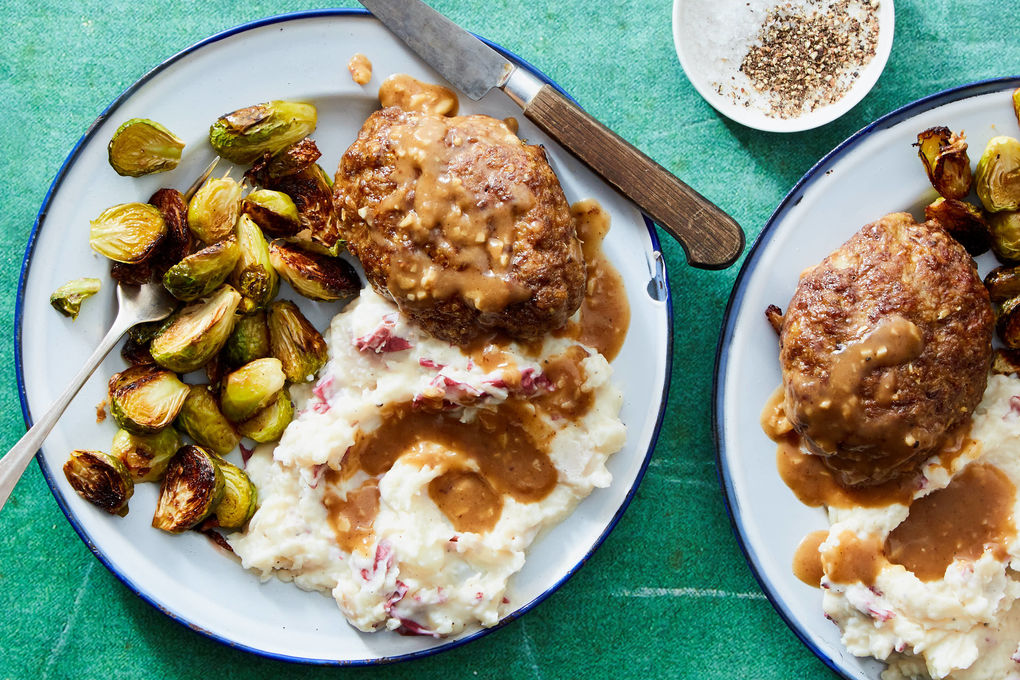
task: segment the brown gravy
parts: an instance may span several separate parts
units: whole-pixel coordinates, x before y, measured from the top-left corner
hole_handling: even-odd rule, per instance
[[[340,480],[340,474],[332,469],[326,472],[325,481],[328,489],[323,502],[326,508],[328,519],[341,548],[349,553],[357,551],[368,554],[373,534],[373,522],[378,512],[379,502],[379,492],[376,479],[369,479],[359,487],[348,492],[344,500],[331,490]]]
[[[382,107],[396,106],[407,111],[414,111],[442,116],[455,116],[459,108],[459,98],[453,90],[439,85],[425,83],[405,74],[395,74],[388,77],[380,86],[378,97]]]
[[[372,64],[365,54],[357,53],[351,57],[347,65],[348,70],[354,82],[360,85],[365,85],[371,80],[372,72]]]
[[[868,586],[874,585],[881,570],[887,562],[883,555],[881,542],[876,537],[870,536],[862,538],[850,531],[844,531],[839,536],[839,544],[820,554],[824,572],[832,582],[847,584],[858,582]]]
[[[819,550],[821,544],[828,537],[828,532],[824,530],[819,530],[810,533],[802,539],[794,553],[792,569],[795,576],[804,583],[813,587],[819,587],[824,574],[821,554]]]
[[[991,549],[999,560],[1006,559],[1006,543],[1016,534],[1013,513],[1017,489],[1002,471],[990,464],[975,463],[968,466],[944,488],[915,501],[906,520],[890,533],[885,543],[884,550],[890,561],[903,566],[925,582],[940,579],[955,558],[975,560],[987,549]]]

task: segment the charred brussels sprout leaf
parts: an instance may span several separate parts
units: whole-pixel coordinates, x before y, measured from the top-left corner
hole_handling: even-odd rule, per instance
[[[193,385],[178,416],[177,425],[202,446],[210,449],[220,455],[225,455],[236,447],[240,439],[232,424],[223,416],[216,399],[208,385]]]
[[[292,199],[283,192],[266,189],[260,189],[250,193],[243,199],[241,209],[243,214],[248,215],[260,228],[266,234],[273,237],[285,237],[297,234],[302,228],[297,208]]]
[[[226,176],[218,179],[212,177],[196,192],[189,203],[187,215],[189,228],[196,237],[206,244],[212,244],[227,237],[232,233],[239,214],[242,197],[242,186],[230,177]]]
[[[133,494],[134,486],[130,473],[123,463],[117,458],[100,451],[84,450],[74,450],[62,468],[68,482],[82,498],[111,514],[123,516],[128,513],[128,501]]]
[[[125,342],[120,352],[122,358],[131,366],[146,365],[153,365],[155,362],[151,355],[148,342],[140,342],[129,337]]]
[[[237,323],[222,352],[222,357],[229,366],[237,368],[254,360],[267,357],[271,354],[268,328],[264,311],[259,310],[251,314],[240,318]]]
[[[932,186],[945,198],[963,199],[969,193],[973,179],[967,152],[967,144],[963,135],[956,135],[947,128],[942,126],[928,129],[918,134],[917,142],[918,154],[922,161]]]
[[[158,209],[167,227],[167,233],[152,258],[152,265],[159,278],[173,265],[177,263],[191,252],[192,238],[187,219],[187,202],[182,194],[175,189],[163,188],[156,191],[147,202]]]
[[[90,223],[90,246],[97,252],[117,262],[128,263],[140,262],[152,254],[166,234],[167,227],[158,209],[153,206],[142,203],[128,203],[113,206],[104,211]]]
[[[310,381],[328,359],[327,346],[322,336],[308,321],[292,301],[282,300],[270,305],[267,316],[272,354],[281,362],[283,371],[288,381],[298,383]]]
[[[242,215],[238,221],[236,231],[240,254],[231,279],[243,299],[240,309],[246,313],[259,309],[264,309],[277,294],[279,287],[279,278],[271,263],[268,244],[260,229],[247,215]]]
[[[50,304],[60,313],[75,320],[79,314],[81,303],[85,300],[100,291],[101,283],[99,278],[79,278],[64,284],[54,291],[50,297]]]
[[[244,421],[261,409],[269,405],[282,390],[286,380],[281,363],[277,358],[265,358],[253,361],[227,375],[223,380],[221,391],[221,408],[224,415],[230,420],[236,423]]]
[[[219,526],[231,530],[241,529],[249,520],[257,509],[257,490],[246,473],[236,466],[224,460],[218,462],[224,481],[224,491],[222,499],[217,505],[214,511]]]
[[[313,105],[288,101],[272,101],[237,110],[222,116],[210,127],[209,142],[219,155],[237,164],[248,165],[267,152],[272,154],[302,139],[314,130],[317,122],[317,111]]]
[[[213,244],[186,257],[168,269],[163,278],[164,287],[176,298],[185,301],[192,301],[215,291],[233,271],[241,254],[236,241],[232,236]]]
[[[298,293],[310,299],[324,301],[354,298],[360,289],[360,281],[354,268],[343,259],[306,250],[285,241],[277,239],[269,243],[270,258],[273,266],[283,279],[287,281]]]
[[[990,140],[978,163],[975,178],[975,191],[988,212],[1013,211],[1020,209],[1020,140],[1005,136],[997,136]]]
[[[181,437],[173,427],[168,427],[155,434],[149,435],[134,434],[124,429],[118,430],[113,439],[111,454],[123,462],[135,482],[153,482],[161,480],[169,461],[181,445]]]
[[[171,170],[179,163],[185,143],[165,127],[154,121],[147,119],[135,118],[124,123],[116,131],[108,146],[109,163],[119,175],[136,177]]]
[[[1020,267],[1001,266],[992,270],[986,275],[984,282],[992,301],[998,303],[1004,302],[1010,298],[1020,296]]]
[[[224,478],[215,455],[200,446],[182,446],[169,462],[163,481],[152,522],[153,527],[172,533],[180,533],[193,527],[210,515],[224,495]]]
[[[975,206],[967,202],[955,199],[940,198],[925,208],[926,219],[935,221],[952,237],[962,245],[973,256],[979,255],[989,250],[991,239],[991,234],[987,223],[981,210]]]
[[[149,434],[157,432],[171,424],[180,410],[188,393],[188,387],[173,373],[152,365],[131,367],[113,377],[110,382],[111,415],[121,428],[137,434]]]
[[[996,256],[1003,262],[1009,264],[1020,264],[1020,212],[999,212],[989,214],[987,219],[992,236],[992,248]]]
[[[1006,347],[1010,349],[1020,349],[1020,297],[1010,299],[1003,303],[999,310],[996,328],[1001,339]]]
[[[236,320],[235,312],[241,301],[240,295],[230,285],[223,285],[207,299],[187,306],[175,313],[152,340],[150,350],[153,358],[159,365],[179,373],[186,373],[202,366],[221,350],[233,329]]]
[[[297,174],[311,167],[322,155],[313,139],[307,137],[273,154],[266,154],[256,161],[246,175],[258,184],[265,185],[270,185],[286,177]]]
[[[238,429],[242,435],[260,443],[268,443],[278,441],[293,418],[293,403],[286,389],[283,389],[269,405],[257,412],[251,417],[238,425]]]

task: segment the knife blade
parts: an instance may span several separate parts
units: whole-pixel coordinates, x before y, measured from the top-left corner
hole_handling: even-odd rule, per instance
[[[393,33],[460,91],[476,101],[495,88],[501,89],[522,108],[525,116],[633,202],[681,245],[691,266],[708,269],[722,269],[734,263],[743,250],[745,241],[743,231],[734,219],[644,154],[583,111],[576,103],[525,69],[520,68],[477,38],[419,0],[361,0],[362,4]]]

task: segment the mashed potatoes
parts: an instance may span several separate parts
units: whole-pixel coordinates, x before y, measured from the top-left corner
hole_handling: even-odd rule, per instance
[[[875,506],[828,507],[830,529],[820,548],[825,574],[822,579],[824,613],[840,627],[844,644],[855,655],[876,657],[889,663],[882,679],[930,678],[987,679],[1020,678],[1020,575],[1020,546],[1014,524],[1017,513],[1016,487],[1020,484],[1020,457],[1016,456],[1020,433],[1020,379],[994,374],[975,413],[970,432],[971,444],[935,457],[924,465],[912,502]],[[852,581],[835,574],[864,543],[878,549],[867,554],[874,560],[872,577]],[[972,554],[939,557],[938,551],[954,541],[959,531],[966,531]],[[921,551],[906,555],[913,548],[900,546],[914,539],[927,543]],[[926,527],[916,524],[921,513],[935,519]],[[898,526],[918,535],[898,538]]]
[[[389,630],[438,636],[456,634],[469,625],[493,626],[507,610],[507,582],[524,564],[525,552],[542,529],[561,521],[593,488],[608,486],[607,458],[624,445],[625,429],[618,417],[622,396],[610,382],[611,369],[603,356],[567,338],[550,337],[536,345],[496,344],[466,352],[428,336],[404,320],[393,305],[368,289],[330,324],[330,361],[315,385],[294,395],[298,414],[276,448],[260,447],[246,467],[260,494],[260,507],[245,531],[227,539],[246,567],[267,579],[274,575],[306,589],[330,592],[349,621],[361,631]]]

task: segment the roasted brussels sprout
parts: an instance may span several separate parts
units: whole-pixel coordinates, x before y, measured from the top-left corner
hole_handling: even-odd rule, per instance
[[[123,123],[115,132],[108,146],[109,163],[117,173],[123,176],[139,177],[145,175],[174,169],[179,163],[185,143],[162,125],[149,119],[135,118]]]
[[[310,134],[315,128],[317,121],[317,112],[314,106],[303,103],[279,100],[247,107],[221,116],[210,128],[209,139],[212,146],[220,156],[240,165],[248,165],[267,152],[275,153]]]
[[[240,438],[233,425],[223,416],[216,399],[208,385],[192,385],[177,419],[177,425],[200,445],[209,449],[220,455],[225,455],[236,447]]]
[[[173,373],[152,365],[131,366],[111,378],[109,393],[111,405],[111,414],[120,427],[136,434],[151,434],[161,430],[173,422],[181,408],[188,393],[188,387]]]
[[[149,282],[152,278],[152,267],[150,261],[155,257],[150,257],[145,260],[135,263],[131,263],[111,262],[110,272],[111,278],[123,284],[134,285],[141,285]]]
[[[973,179],[967,152],[967,144],[963,135],[954,134],[948,128],[940,126],[928,129],[918,134],[917,140],[918,154],[923,163],[930,182],[939,194],[946,198],[962,199],[969,193]]]
[[[996,256],[1003,262],[1009,264],[1020,264],[1020,211],[989,213],[987,219],[992,237],[992,248]]]
[[[221,350],[233,329],[236,320],[235,313],[241,301],[240,295],[229,285],[224,284],[207,299],[187,306],[175,313],[166,323],[150,343],[150,351],[157,364],[179,373],[186,373],[200,367]]]
[[[255,512],[257,508],[257,490],[246,473],[235,465],[221,459],[218,464],[224,479],[224,491],[222,499],[215,507],[214,514],[220,527],[231,530],[240,529],[245,525]]]
[[[267,357],[271,355],[268,327],[266,321],[266,316],[264,310],[258,310],[253,313],[239,319],[221,354],[221,356],[229,366],[236,368],[255,360]]]
[[[193,527],[210,515],[224,495],[224,479],[216,455],[198,446],[187,445],[180,448],[170,461],[164,477],[152,522],[153,527],[172,533],[180,533]]]
[[[247,215],[242,215],[238,221],[236,231],[240,254],[231,279],[243,299],[240,309],[245,313],[265,308],[276,295],[279,288],[279,278],[271,263],[268,244],[260,229]]]
[[[167,228],[159,210],[153,206],[142,203],[128,203],[113,206],[104,211],[94,220],[90,222],[90,246],[97,252],[116,262],[129,263],[140,262],[152,254],[165,236]]]
[[[206,244],[212,244],[227,237],[232,233],[239,214],[242,197],[242,188],[240,184],[228,176],[217,179],[211,177],[195,194],[189,202],[187,215],[189,227],[193,234]]]
[[[1002,374],[1006,375],[1013,374],[1020,374],[1020,350],[997,348],[993,350],[991,366],[991,371],[996,374]]]
[[[152,258],[152,265],[157,277],[161,278],[169,268],[191,253],[192,238],[187,219],[187,202],[181,192],[168,188],[163,188],[156,191],[147,202],[157,208],[163,218],[168,231]]]
[[[286,389],[283,389],[269,405],[255,413],[252,417],[238,424],[238,429],[242,435],[259,443],[266,443],[278,441],[293,418],[293,403]]]
[[[1020,296],[1020,267],[1006,266],[1000,266],[990,271],[984,278],[984,283],[989,293],[992,302],[1001,303],[1013,297]]]
[[[327,346],[322,336],[304,316],[292,301],[280,300],[271,304],[267,314],[271,352],[281,363],[283,371],[288,381],[294,383],[309,382],[328,359]]]
[[[64,474],[72,488],[85,500],[110,513],[122,516],[128,513],[128,501],[133,494],[134,486],[130,473],[122,461],[115,457],[101,451],[85,450],[74,450],[63,467]]]
[[[322,155],[314,141],[307,137],[292,144],[275,154],[266,154],[256,161],[246,175],[257,183],[264,185],[271,185],[285,177],[294,175],[312,166]]]
[[[297,208],[292,199],[285,193],[268,189],[259,189],[250,193],[243,199],[241,209],[243,214],[247,215],[259,226],[263,233],[272,237],[285,237],[297,234],[302,228]]]
[[[1015,297],[1010,299],[1003,303],[998,312],[996,328],[1000,338],[1006,347],[1012,349],[1020,349],[1020,297]]]
[[[127,334],[130,339],[147,345],[159,332],[165,323],[164,321],[152,321],[150,322],[143,322],[135,325],[128,329]]]
[[[81,303],[85,300],[100,291],[101,283],[99,278],[80,278],[68,282],[56,289],[50,296],[50,304],[60,313],[75,320],[79,314]]]
[[[277,239],[269,243],[269,251],[272,264],[276,271],[300,294],[310,299],[324,301],[354,298],[360,290],[360,280],[354,268],[343,259],[306,250],[296,245]]]
[[[989,250],[991,239],[991,234],[987,223],[981,210],[975,206],[967,202],[955,199],[940,198],[924,208],[926,219],[935,221],[951,236],[962,245],[973,256],[979,255]]]
[[[975,177],[975,191],[988,212],[1013,211],[1020,209],[1020,140],[1005,136],[997,136],[990,140],[977,165]]]
[[[235,238],[228,237],[190,255],[168,269],[163,278],[163,285],[174,297],[183,301],[191,301],[210,294],[220,286],[234,270],[240,255],[240,251]]]
[[[284,387],[286,381],[281,362],[275,358],[263,358],[251,362],[227,375],[223,380],[221,391],[221,410],[228,419],[236,423],[246,420],[271,403]]]
[[[182,444],[179,433],[172,427],[167,427],[157,433],[149,435],[134,434],[124,429],[119,429],[113,439],[111,454],[123,462],[135,482],[153,482],[161,480],[169,461]]]
[[[122,358],[131,366],[156,364],[150,353],[148,341],[140,342],[128,336],[120,352]]]

